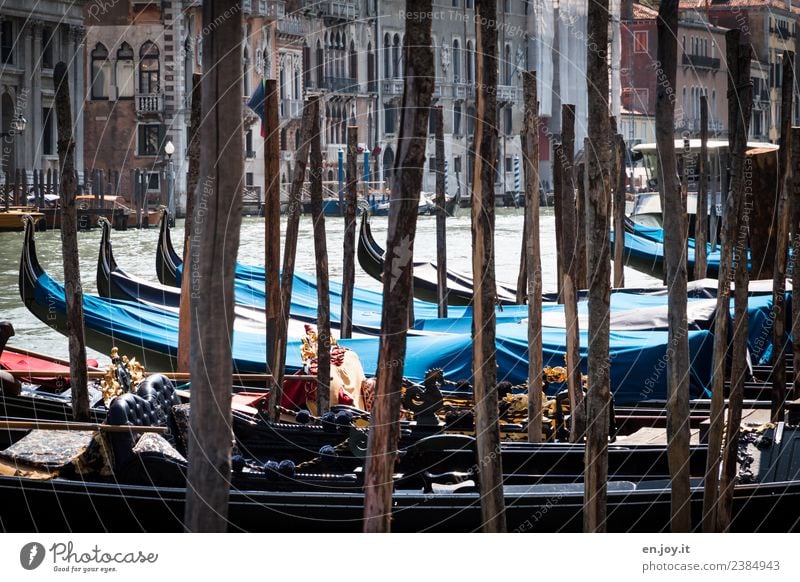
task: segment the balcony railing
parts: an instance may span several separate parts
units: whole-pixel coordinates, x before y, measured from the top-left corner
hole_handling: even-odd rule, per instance
[[[279,33],[286,35],[301,36],[305,36],[308,32],[308,22],[304,19],[287,15],[286,17],[281,17],[278,21],[277,26]]]
[[[696,68],[719,69],[720,67],[720,60],[721,59],[698,55],[691,55],[684,53],[682,59],[682,65],[691,66]]]
[[[344,20],[354,20],[357,16],[357,3],[352,1],[332,1],[324,2],[325,1],[319,3],[319,9],[322,16]]]
[[[150,115],[163,113],[164,109],[164,104],[163,95],[159,93],[152,93],[150,94],[136,94],[135,96],[136,110],[138,114]]]
[[[497,85],[497,101],[502,102],[511,102],[518,101],[519,97],[517,93],[517,88],[513,86],[505,85]]]
[[[357,93],[359,89],[358,81],[355,79],[343,77],[324,77],[323,88],[332,91],[350,93]]]
[[[303,101],[298,99],[284,99],[280,101],[280,117],[283,119],[299,119],[302,115]]]
[[[383,93],[386,95],[399,95],[403,94],[404,88],[404,79],[386,79],[382,81]]]
[[[783,40],[787,40],[795,37],[795,34],[791,32],[788,28],[772,26],[770,28],[770,32],[778,36]]]
[[[676,120],[677,129],[699,132],[701,129],[701,120],[698,118],[688,118],[684,117]],[[708,119],[708,126],[710,132],[719,132],[723,130],[723,125],[721,121]]]

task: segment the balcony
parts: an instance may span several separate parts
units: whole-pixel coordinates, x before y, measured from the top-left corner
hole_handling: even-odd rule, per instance
[[[277,26],[279,34],[294,36],[305,36],[308,32],[308,25],[307,20],[291,16],[281,17],[278,21]]]
[[[318,3],[320,13],[323,17],[344,20],[355,20],[357,16],[357,3],[353,1],[324,1]]]
[[[348,93],[357,93],[359,89],[359,85],[358,80],[344,77],[324,77],[322,88],[330,91]]]
[[[794,38],[795,34],[791,32],[788,28],[777,26],[779,27],[772,26],[770,29],[770,33],[775,35],[779,37],[780,39],[785,41]]]
[[[682,57],[682,64],[685,66],[690,66],[694,68],[702,68],[718,70],[720,67],[720,59],[697,55],[691,55],[684,53]]]
[[[505,85],[497,85],[497,102],[514,102],[519,100],[519,96],[517,94],[517,88],[513,86]]]
[[[303,101],[299,99],[284,99],[280,101],[280,119],[298,119],[302,117]]]
[[[164,102],[163,95],[159,93],[153,93],[149,94],[135,94],[136,112],[140,115],[158,115],[164,113]]]
[[[382,81],[383,94],[388,95],[402,95],[404,91],[404,81],[401,77],[397,79],[386,79]]]

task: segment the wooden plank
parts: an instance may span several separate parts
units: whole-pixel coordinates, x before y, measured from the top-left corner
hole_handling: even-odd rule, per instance
[[[736,219],[735,238],[731,236],[732,255],[734,276],[734,321],[731,363],[731,382],[728,417],[725,429],[717,520],[717,531],[728,531],[732,517],[733,492],[737,468],[738,441],[742,411],[743,389],[746,376],[748,314],[747,310],[749,275],[747,263],[748,241],[748,215],[753,207],[752,180],[745,179],[745,175],[752,172],[752,160],[745,155],[752,105],[752,84],[750,79],[751,45],[738,45],[738,65],[736,89],[737,115],[737,128],[733,156],[731,184]]]
[[[437,252],[437,302],[438,308],[437,313],[439,318],[446,318],[448,313],[447,257],[446,234],[446,221],[445,176],[444,171],[445,157],[443,119],[443,111],[441,105],[433,108],[435,136],[436,175],[436,230]]]
[[[772,421],[777,423],[784,420],[786,395],[786,363],[785,359],[787,339],[786,334],[786,322],[785,301],[789,228],[789,195],[792,177],[789,168],[791,163],[793,146],[791,126],[792,120],[794,72],[794,52],[785,51],[783,55],[783,66],[781,112],[780,121],[780,148],[778,154],[778,171],[779,197],[776,217],[777,221],[776,236],[776,255],[774,261],[773,279],[772,340]]]
[[[317,359],[318,372],[317,389],[317,412],[320,416],[329,409],[330,357],[330,306],[328,258],[323,204],[322,171],[322,140],[319,125],[315,125],[310,133],[310,189],[314,244],[316,260],[317,294],[318,299],[317,322],[317,336],[318,340]]]
[[[663,0],[660,4],[657,26],[658,40],[657,58],[662,68],[659,72],[662,79],[657,88],[656,105],[656,140],[659,153],[660,175],[659,187],[664,203],[664,247],[668,293],[668,343],[670,347],[667,362],[668,400],[667,408],[668,454],[671,482],[671,532],[688,532],[692,529],[690,500],[689,443],[689,357],[687,313],[687,250],[688,228],[685,191],[677,181],[677,162],[674,144],[675,93],[678,55],[677,37],[678,23],[678,0]]]
[[[195,204],[204,204],[205,216],[193,226],[197,237],[191,248],[191,262],[196,263],[191,294],[191,310],[204,316],[192,319],[191,368],[193,381],[188,450],[188,473],[184,525],[188,532],[222,532],[227,530],[228,501],[230,488],[232,360],[234,309],[234,273],[240,239],[241,213],[241,188],[244,164],[243,153],[241,49],[242,16],[239,2],[235,0],[210,0],[203,3],[203,22],[218,24],[203,39],[202,117],[200,175],[203,186],[201,198]]]
[[[345,191],[343,256],[340,337],[344,339],[352,337],[353,290],[355,283],[355,250],[356,212],[358,173],[357,167],[358,145],[358,126],[348,126],[347,131],[347,143],[346,176],[347,186]]]
[[[189,260],[194,220],[194,211],[196,192],[199,183],[200,161],[200,137],[201,113],[201,74],[194,74],[191,96],[190,125],[190,136],[188,148],[188,168],[186,198],[186,213],[184,229],[183,266],[181,287],[184,291],[180,294],[179,315],[179,331],[177,368],[179,372],[188,372],[190,368],[191,340],[191,319],[190,300],[191,276],[192,268]],[[163,219],[168,220],[166,215]]]
[[[281,287],[281,304],[282,311],[276,331],[275,351],[272,369],[274,378],[270,388],[269,407],[269,419],[276,422],[280,417],[279,407],[281,403],[287,346],[288,328],[299,231],[300,215],[302,211],[302,203],[301,199],[309,155],[311,128],[319,126],[319,97],[313,96],[304,104],[302,123],[300,130],[300,141],[295,158],[295,169],[287,212],[286,240],[284,248]]]
[[[541,319],[542,307],[542,289],[539,214],[539,165],[537,77],[535,71],[524,71],[523,76],[524,104],[523,157],[523,166],[525,181],[524,258],[525,272],[532,275],[525,280],[528,309],[528,385],[529,389],[528,408],[528,441],[534,443],[542,442],[542,403],[541,394],[543,378],[542,325]]]
[[[694,279],[699,280],[706,278],[707,268],[707,263],[708,221],[708,153],[707,149],[708,135],[708,104],[706,96],[700,96],[701,113],[700,120],[701,124],[700,133],[701,144],[697,170],[699,175],[695,225],[695,256]]]
[[[583,528],[585,532],[602,532],[606,531],[608,460],[608,444],[610,405],[609,353],[611,252],[609,243],[610,213],[609,113],[608,109],[609,81],[608,65],[605,51],[587,50],[587,84],[589,97],[588,124],[588,142],[585,148],[588,187],[586,193],[586,222],[589,282],[588,297],[588,375],[589,389],[585,400],[587,424],[585,454]],[[599,0],[589,4],[587,30],[599,47],[608,46],[608,0]]]
[[[265,179],[264,202],[265,246],[265,272],[266,344],[265,353],[268,372],[272,372],[271,368],[276,350],[275,344],[279,322],[282,313],[280,289],[280,274],[278,268],[280,260],[280,130],[278,117],[279,105],[279,91],[276,79],[265,79],[264,122],[264,149]]]
[[[393,476],[400,430],[399,423],[403,366],[405,360],[408,306],[411,302],[412,262],[419,201],[425,162],[425,148],[431,100],[434,88],[435,65],[431,43],[431,20],[427,15],[432,11],[432,0],[406,0],[406,31],[403,48],[405,72],[397,155],[395,161],[388,224],[387,249],[383,277],[383,299],[380,348],[375,400],[373,407],[365,476],[364,527],[365,532],[385,532],[390,531],[392,508]]]
[[[76,421],[86,421],[90,418],[87,378],[86,350],[83,315],[83,297],[80,270],[77,234],[77,212],[75,199],[77,190],[77,183],[74,162],[74,150],[75,146],[72,123],[68,69],[66,63],[58,62],[54,72],[54,82],[56,89],[55,101],[58,137],[59,170],[61,177],[60,182],[61,232],[65,295],[67,315],[70,369],[73,416]]]

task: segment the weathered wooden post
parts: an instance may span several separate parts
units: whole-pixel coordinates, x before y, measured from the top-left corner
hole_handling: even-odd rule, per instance
[[[579,326],[577,295],[577,275],[579,259],[579,253],[577,225],[577,214],[574,210],[575,204],[574,156],[575,144],[575,105],[564,104],[561,111],[562,142],[558,157],[554,158],[553,164],[560,167],[561,186],[563,207],[562,228],[564,260],[562,290],[566,329],[566,351],[567,385],[570,403],[570,442],[578,442],[582,440],[585,432],[585,411],[581,377]]]
[[[587,240],[586,220],[587,190],[586,163],[587,153],[585,149],[582,161],[576,165],[575,171],[575,178],[577,190],[575,205],[576,209],[577,230],[576,237],[576,251],[577,257],[576,278],[576,282],[578,289],[588,289],[588,283],[587,265],[588,255],[586,244]]]
[[[33,187],[34,201],[33,206],[37,206],[39,199],[39,191],[40,187],[39,180],[39,171],[34,169],[33,174]],[[25,206],[29,205],[26,198],[25,202]]]
[[[719,531],[727,531],[732,515],[732,503],[737,461],[738,438],[741,420],[744,381],[747,373],[746,360],[748,319],[747,304],[749,277],[747,261],[748,245],[748,216],[752,211],[752,179],[744,177],[752,172],[752,160],[745,155],[752,105],[752,83],[750,79],[751,46],[743,44],[738,46],[738,57],[734,62],[738,63],[736,90],[736,120],[737,124],[736,141],[732,154],[731,187],[733,198],[734,228],[729,231],[734,275],[734,322],[731,363],[731,385],[722,459],[717,525]]]
[[[190,138],[188,148],[188,168],[186,198],[186,214],[184,226],[183,268],[181,282],[181,287],[183,291],[180,296],[179,315],[179,331],[177,368],[179,372],[189,372],[190,368],[191,342],[191,328],[190,289],[191,285],[189,261],[191,254],[191,245],[193,236],[195,199],[198,186],[200,169],[200,142],[202,111],[201,80],[203,76],[194,73],[191,95],[190,126]]]
[[[274,79],[265,79],[265,98],[263,103],[265,188],[264,195],[265,243],[265,262],[266,346],[265,352],[267,371],[271,372],[271,366],[275,352],[275,342],[279,321],[282,311],[280,303],[280,275],[278,267],[280,259],[280,130],[278,117],[279,105],[278,82]]]
[[[625,214],[627,178],[625,164],[625,141],[621,134],[615,133],[612,139],[613,149],[614,186],[613,201],[613,216],[615,237],[614,242],[614,262],[613,285],[616,289],[625,287],[624,266],[624,255],[625,231],[624,224]]]
[[[701,125],[700,132],[700,151],[697,169],[699,176],[695,224],[695,255],[694,280],[700,280],[706,278],[707,266],[707,254],[708,230],[709,225],[708,216],[708,106],[707,96],[700,96],[700,121]]]
[[[279,411],[283,390],[283,381],[287,348],[287,337],[298,239],[300,216],[302,209],[302,193],[309,155],[310,137],[320,125],[319,112],[319,96],[311,96],[304,106],[302,120],[300,143],[296,145],[297,149],[293,179],[287,213],[286,241],[284,248],[281,288],[281,300],[282,312],[278,324],[275,346],[275,355],[272,365],[272,383],[269,394],[269,419],[276,422],[280,416]]]
[[[719,497],[719,475],[724,424],[724,389],[728,348],[728,337],[732,248],[731,240],[736,236],[738,218],[735,213],[735,207],[732,191],[728,189],[729,179],[724,177],[722,192],[724,207],[720,232],[720,264],[718,276],[718,288],[714,327],[712,394],[708,435],[708,455],[704,483],[704,495],[702,524],[704,533],[716,532],[718,525],[717,521]],[[737,96],[738,78],[738,56],[740,37],[740,31],[736,29],[726,32],[726,50],[728,67],[728,91],[730,95]],[[740,105],[738,99],[729,99],[729,159],[736,160],[734,154],[741,141],[735,112]]]
[[[572,206],[564,208],[564,194],[563,190],[564,186],[563,169],[562,165],[554,161],[561,159],[563,148],[560,137],[553,144],[553,156],[554,162],[552,166],[553,191],[554,195],[554,207],[556,250],[556,261],[557,299],[558,303],[563,303],[564,248],[563,239],[563,234],[564,212],[574,212]]]
[[[419,199],[425,163],[425,146],[430,104],[434,86],[434,63],[431,45],[431,19],[427,16],[432,8],[432,0],[407,0],[406,33],[404,43],[405,76],[397,154],[392,182],[386,257],[383,280],[384,298],[382,310],[381,338],[375,401],[373,406],[365,480],[364,531],[369,532],[386,532],[390,530],[392,506],[393,474],[399,436],[400,393],[406,352],[407,306],[411,301],[412,263]]]
[[[345,191],[343,257],[341,309],[341,323],[340,338],[348,338],[352,337],[353,288],[355,284],[355,249],[356,215],[358,172],[357,166],[358,152],[358,126],[348,126],[347,131],[347,147],[346,176],[347,186]]]
[[[476,36],[476,85],[483,90],[477,92],[474,142],[476,146],[471,206],[472,216],[472,255],[474,288],[472,332],[473,344],[473,390],[476,406],[475,425],[480,476],[479,483],[483,530],[487,532],[504,532],[506,525],[502,479],[496,374],[495,315],[496,293],[494,239],[495,211],[494,177],[497,163],[497,118],[496,95],[498,68],[497,51],[498,30],[496,0],[478,0],[475,4]],[[529,281],[535,277],[535,273],[529,273]]]
[[[192,324],[192,397],[188,452],[187,496],[184,522],[186,530],[192,532],[226,531],[231,467],[231,434],[232,346],[234,314],[234,273],[240,238],[243,158],[242,102],[243,94],[241,67],[242,18],[239,0],[210,0],[203,3],[203,21],[218,26],[203,37],[203,56],[201,150],[200,172],[203,197],[195,203],[197,208],[203,203],[204,217],[195,216],[194,227],[197,237],[191,247],[192,286],[183,292],[191,292]]]
[[[436,175],[436,230],[437,252],[437,300],[438,308],[437,313],[439,318],[446,318],[448,313],[448,297],[446,235],[446,223],[445,176],[444,172],[445,156],[443,125],[443,111],[441,105],[433,108],[435,136]]]
[[[523,76],[524,104],[523,153],[523,165],[525,181],[524,257],[526,269],[526,286],[528,309],[528,419],[528,441],[532,443],[542,442],[542,406],[541,393],[543,382],[542,324],[541,320],[542,306],[542,285],[539,218],[539,165],[537,77],[535,71],[524,71]]]
[[[330,357],[330,304],[328,259],[323,205],[321,136],[319,125],[315,125],[311,130],[310,155],[310,166],[311,206],[316,265],[318,307],[317,324],[317,370],[317,413],[321,415],[329,409]]]
[[[784,420],[786,393],[786,323],[785,300],[790,207],[788,198],[792,183],[792,174],[790,170],[793,149],[791,124],[792,120],[794,76],[794,53],[786,51],[783,56],[782,94],[780,124],[780,145],[778,163],[779,175],[778,179],[779,195],[777,211],[776,254],[774,262],[773,279],[772,346],[772,395],[771,418],[776,423]]]
[[[792,190],[790,200],[791,226],[792,273],[792,289],[800,289],[800,147],[792,147]],[[792,399],[800,398],[800,366],[796,363],[800,363],[800,301],[792,300],[792,321],[791,328],[793,363]],[[792,127],[792,143],[800,145],[800,127]]]
[[[589,98],[588,144],[585,148],[588,187],[586,194],[586,228],[589,277],[588,306],[589,311],[588,324],[588,392],[585,400],[587,424],[585,454],[583,527],[585,532],[604,532],[606,528],[606,505],[607,497],[609,421],[611,400],[609,367],[610,297],[610,212],[609,113],[608,109],[609,79],[606,50],[589,48],[587,52],[587,82]],[[597,47],[606,47],[608,43],[608,0],[600,0],[589,3],[587,28]]]
[[[689,454],[689,357],[687,311],[687,250],[688,226],[684,194],[678,181],[674,139],[674,114],[676,94],[677,56],[678,0],[662,0],[657,23],[659,75],[656,100],[656,136],[660,168],[660,190],[664,206],[664,246],[668,292],[668,340],[667,357],[668,405],[667,414],[668,454],[671,479],[671,528],[673,532],[687,532],[691,530]]]
[[[73,415],[75,421],[89,421],[88,381],[83,316],[83,298],[80,271],[77,235],[77,218],[75,199],[77,187],[74,163],[74,140],[71,113],[70,93],[67,64],[59,61],[54,70],[56,121],[57,119],[59,165],[61,190],[61,235],[69,341],[70,379]]]

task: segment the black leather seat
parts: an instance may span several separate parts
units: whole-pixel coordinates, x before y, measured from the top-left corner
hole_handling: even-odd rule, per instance
[[[106,423],[114,425],[147,426],[163,426],[169,429],[165,437],[164,448],[171,447],[174,424],[172,417],[172,407],[181,403],[171,380],[162,375],[151,375],[140,384],[135,394],[130,393],[119,396],[110,403]],[[177,451],[162,453],[154,452],[151,446],[147,453],[140,453],[134,450],[141,433],[132,432],[108,433],[109,440],[114,458],[115,473],[118,479],[126,482],[168,484],[173,485],[183,480],[185,473],[185,462]]]

